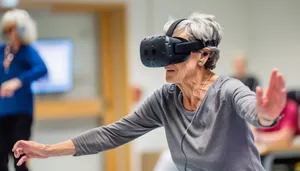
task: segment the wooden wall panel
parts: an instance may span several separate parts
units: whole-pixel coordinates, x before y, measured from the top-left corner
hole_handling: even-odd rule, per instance
[[[75,100],[61,101],[63,100],[55,101],[36,101],[35,106],[35,119],[41,120],[52,119],[68,119],[72,118],[93,117],[101,117],[102,112],[102,108],[100,100],[96,99],[91,99],[87,100]]]
[[[130,92],[127,73],[127,66],[126,27],[126,18],[125,9],[121,9],[123,10],[103,11],[100,15],[99,22],[102,29],[100,36],[101,43],[100,43],[102,55],[101,62],[102,68],[102,80],[104,81],[102,85],[106,102],[108,105],[106,109],[105,115],[109,115],[104,118],[104,124],[109,124],[113,122],[118,120],[128,114],[130,106],[131,101],[129,96]],[[120,147],[116,149],[106,152],[106,162],[105,170],[115,170],[117,171],[130,170],[130,151],[129,144]]]

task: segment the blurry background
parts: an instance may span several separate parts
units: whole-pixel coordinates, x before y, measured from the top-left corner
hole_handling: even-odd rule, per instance
[[[284,1],[276,0],[229,0],[225,1],[215,0],[86,0],[19,0],[19,7],[28,10],[37,23],[40,39],[47,40],[46,44],[40,45],[40,50],[51,54],[52,41],[71,40],[71,45],[63,45],[68,52],[63,56],[64,62],[56,59],[48,63],[55,67],[55,62],[63,65],[61,72],[69,72],[72,74],[57,82],[63,84],[71,84],[71,87],[66,86],[64,90],[55,91],[48,88],[41,94],[37,94],[34,131],[32,139],[47,144],[60,142],[88,129],[110,123],[126,115],[141,104],[154,90],[160,88],[164,83],[164,69],[152,69],[146,68],[141,64],[139,56],[139,43],[146,36],[162,33],[162,28],[168,17],[181,18],[188,16],[192,12],[200,12],[215,15],[217,19],[224,28],[224,36],[220,46],[221,52],[221,58],[217,65],[216,73],[230,75],[234,72],[232,58],[236,52],[242,51],[247,55],[249,64],[249,71],[259,79],[263,86],[267,85],[272,68],[277,67],[284,75],[289,89],[300,88],[299,72],[300,26],[300,0],[288,0]],[[34,160],[29,164],[33,171],[63,171],[67,170],[78,171],[133,171],[150,170],[158,154],[167,147],[163,129],[157,129],[134,141],[129,144],[112,151],[97,155],[75,158],[71,157],[57,158],[45,160]],[[10,0],[0,0],[4,5]],[[2,13],[7,9],[3,6]]]

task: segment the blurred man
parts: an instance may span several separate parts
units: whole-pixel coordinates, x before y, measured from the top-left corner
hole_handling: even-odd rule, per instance
[[[235,75],[233,77],[238,79],[241,80],[244,84],[250,88],[250,90],[255,91],[257,86],[259,85],[259,83],[257,79],[255,77],[248,74],[247,61],[246,56],[242,54],[238,54],[240,55],[237,55],[234,61]]]
[[[31,44],[36,40],[37,36],[36,26],[34,22],[26,11],[17,9],[6,11],[1,20],[1,31],[5,44],[0,46],[0,171],[8,171],[8,158],[14,143],[21,139],[28,140],[31,134],[31,127],[33,120],[33,94],[31,90],[31,83],[35,80],[39,79],[47,73],[47,69],[43,61],[40,56]],[[19,167],[16,165],[16,171],[28,171],[25,163]],[[17,159],[15,159],[15,163],[17,163]]]

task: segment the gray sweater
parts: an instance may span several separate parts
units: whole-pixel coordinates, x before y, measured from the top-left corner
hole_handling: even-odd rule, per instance
[[[219,76],[212,86],[208,90],[199,108],[195,111],[191,112],[184,109],[182,101],[182,94],[179,88],[174,84],[166,84],[160,89],[156,91],[135,111],[131,114],[112,124],[93,129],[75,137],[71,140],[75,143],[76,152],[75,156],[94,154],[120,146],[156,128],[164,126],[168,143],[172,156],[174,162],[180,171],[184,171],[187,160],[187,171],[264,171],[260,161],[259,153],[254,143],[254,139],[251,131],[248,126],[249,123],[257,127],[261,127],[257,120],[256,99],[255,93],[251,91],[241,82],[236,79],[225,76]]]

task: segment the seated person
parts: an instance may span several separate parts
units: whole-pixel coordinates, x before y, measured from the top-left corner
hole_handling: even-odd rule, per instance
[[[249,87],[249,89],[255,92],[256,90],[256,88],[259,84],[259,82],[257,78],[252,75],[249,74],[248,71],[247,59],[245,55],[244,54],[240,54],[235,57],[234,62],[235,74],[231,77],[233,77],[240,80],[241,81],[247,86]]]
[[[252,128],[255,140],[259,150],[261,150],[265,148],[263,147],[269,146],[273,147],[272,146],[276,147],[281,146],[285,146],[289,145],[292,141],[298,129],[298,106],[296,102],[292,100],[288,99],[285,107],[282,112],[284,114],[283,118],[279,121],[277,125],[271,128],[260,129],[256,128]]]
[[[297,102],[298,105],[300,105],[300,90],[299,89],[297,90],[292,90],[287,93],[287,97],[290,99],[295,100],[293,101]]]

